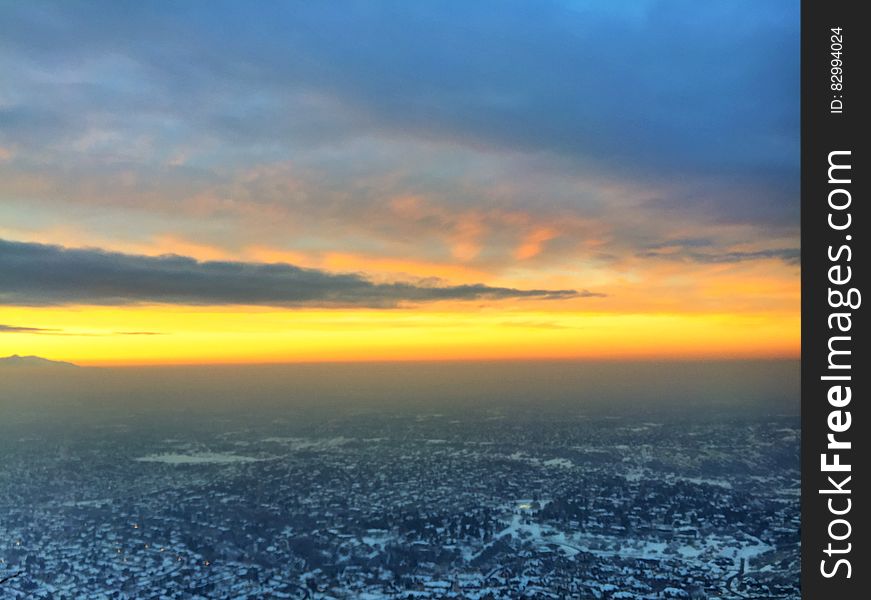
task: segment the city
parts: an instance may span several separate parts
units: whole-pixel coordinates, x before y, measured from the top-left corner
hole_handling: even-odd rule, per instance
[[[18,574],[4,583],[4,594],[14,598],[594,598],[601,599],[722,598],[798,598],[799,547],[798,472],[799,421],[797,417],[687,419],[504,411],[493,407],[472,411],[417,412],[376,409],[323,417],[293,410],[270,419],[220,416],[153,429],[144,418],[113,418],[70,434],[3,435],[4,464],[0,472],[0,576]]]

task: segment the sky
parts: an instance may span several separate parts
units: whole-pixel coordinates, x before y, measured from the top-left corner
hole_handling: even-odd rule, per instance
[[[84,365],[499,359],[699,359],[799,356],[799,1],[472,1],[372,2],[0,2],[0,354],[34,354]]]

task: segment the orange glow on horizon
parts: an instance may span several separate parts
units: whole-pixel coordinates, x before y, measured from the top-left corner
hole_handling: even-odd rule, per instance
[[[363,272],[377,282],[402,280],[405,274],[437,278],[448,285],[479,283],[521,289],[589,289],[607,295],[557,300],[525,299],[447,301],[390,309],[345,308],[333,309],[236,306],[203,307],[171,305],[73,306],[0,306],[0,325],[26,329],[0,331],[0,356],[32,354],[82,365],[111,365],[476,360],[798,358],[800,350],[800,286],[797,267],[773,260],[710,264],[628,258],[615,265],[598,265],[582,258],[537,266],[534,261],[552,231],[537,230],[516,250],[527,259],[504,267],[407,257],[344,252],[303,252],[264,246],[246,246],[235,253],[170,235],[156,236],[150,243],[134,247],[106,245],[106,250],[158,254],[173,252],[205,260],[215,259],[284,262],[336,272]]]
[[[142,306],[136,307],[4,308],[0,313],[4,322],[32,322],[38,319],[43,332],[4,333],[0,341],[0,355],[31,354],[93,366],[125,365],[460,360],[795,358],[799,356],[799,316],[792,313],[742,314],[618,314],[598,312],[565,312],[481,310],[460,312],[454,309],[330,310],[223,309],[164,306]]]

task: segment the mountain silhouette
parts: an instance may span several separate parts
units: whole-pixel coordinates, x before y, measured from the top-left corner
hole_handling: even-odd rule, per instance
[[[77,365],[69,362],[57,361],[51,360],[37,356],[22,356],[16,354],[6,357],[0,358],[0,367],[6,366],[15,367],[76,367]]]

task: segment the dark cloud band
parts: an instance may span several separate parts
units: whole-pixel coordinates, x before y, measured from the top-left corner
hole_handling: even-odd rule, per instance
[[[769,249],[756,251],[704,252],[688,251],[685,247],[677,252],[665,252],[654,250],[638,254],[644,258],[662,258],[674,260],[686,260],[695,262],[712,264],[731,263],[758,260],[779,260],[789,264],[796,265],[800,264],[800,250],[796,248],[776,249]]]
[[[26,333],[30,334],[53,333],[60,330],[55,329],[49,329],[36,327],[18,326],[0,324],[0,333]]]
[[[0,240],[0,304],[45,305],[79,304],[119,305],[141,303],[162,303],[196,305],[245,305],[345,307],[394,307],[404,304],[443,300],[556,299],[604,296],[584,290],[524,290],[478,284],[450,286],[431,286],[404,282],[390,283],[374,283],[358,273],[339,274],[289,265],[222,261],[201,262],[191,258],[173,255],[153,257],[108,252],[98,249],[70,249],[57,246]]]

